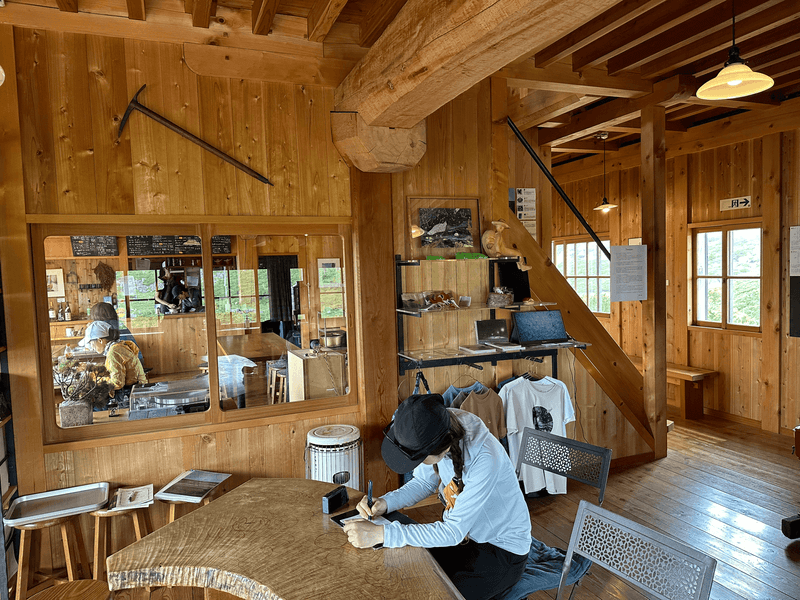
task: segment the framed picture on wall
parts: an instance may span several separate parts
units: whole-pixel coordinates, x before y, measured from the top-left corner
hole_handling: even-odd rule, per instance
[[[65,295],[64,275],[62,269],[46,269],[46,285],[48,297],[64,297]]]
[[[480,216],[478,198],[407,197],[408,226],[412,252],[415,258],[429,255],[454,256],[456,252],[472,251],[480,248]]]

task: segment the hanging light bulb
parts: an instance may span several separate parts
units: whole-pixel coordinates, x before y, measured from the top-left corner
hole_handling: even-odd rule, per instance
[[[593,209],[596,211],[602,211],[603,213],[607,213],[612,209],[618,206],[609,202],[606,196],[606,164],[605,141],[608,137],[608,132],[599,132],[595,134],[595,138],[603,141],[603,198],[600,204]]]
[[[739,55],[739,50],[735,43],[735,8],[732,17],[732,46],[729,50],[729,56],[722,70],[712,79],[708,81],[699,88],[696,94],[698,98],[706,100],[720,100],[733,99],[758,93],[771,88],[774,84],[774,80],[767,75],[752,71]]]

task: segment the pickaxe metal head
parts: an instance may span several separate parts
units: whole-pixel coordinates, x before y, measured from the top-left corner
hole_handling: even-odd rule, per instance
[[[138,90],[130,102],[121,121],[118,132],[118,140],[121,136],[123,131],[129,117],[133,110],[138,108],[139,104],[138,99],[139,94],[146,88],[146,83]]]

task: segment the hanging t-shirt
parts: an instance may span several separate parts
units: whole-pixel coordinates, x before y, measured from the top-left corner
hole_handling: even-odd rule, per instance
[[[498,394],[492,390],[487,388],[484,392],[471,392],[463,402],[460,407],[461,409],[476,415],[482,420],[492,434],[499,440],[506,436],[506,430],[504,409],[502,401]]]
[[[446,407],[452,407],[454,401],[459,395],[463,393],[465,397],[474,391],[484,391],[487,387],[479,381],[475,381],[472,385],[462,388],[458,388],[452,385],[450,385],[446,391],[442,395]]]
[[[521,377],[503,387],[500,393],[505,412],[509,446],[509,454],[513,464],[517,464],[524,427],[528,427],[566,437],[566,424],[575,420],[574,409],[566,385],[559,380],[548,377],[538,381],[532,381]],[[566,478],[523,464],[518,478],[523,481],[525,493],[537,492],[545,487],[550,494],[566,494]]]

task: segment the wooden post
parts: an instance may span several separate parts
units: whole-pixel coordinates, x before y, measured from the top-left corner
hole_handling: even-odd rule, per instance
[[[661,106],[649,105],[642,110],[641,163],[641,205],[642,243],[648,247],[647,268],[647,299],[642,304],[642,328],[644,379],[644,404],[655,440],[655,458],[661,458],[667,456],[666,399],[666,248],[665,109]]]

